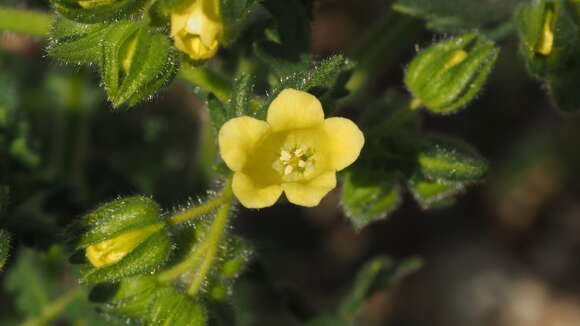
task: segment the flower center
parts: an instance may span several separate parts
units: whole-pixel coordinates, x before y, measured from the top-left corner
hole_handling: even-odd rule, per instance
[[[273,168],[281,174],[282,178],[286,181],[296,181],[301,180],[308,176],[314,169],[315,162],[313,158],[314,152],[312,149],[302,146],[288,147],[290,146],[284,146],[280,151],[280,157],[273,163]]]

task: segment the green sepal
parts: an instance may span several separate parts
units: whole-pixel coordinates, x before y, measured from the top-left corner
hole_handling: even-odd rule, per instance
[[[469,145],[460,141],[446,137],[436,136],[431,136],[422,143],[417,154],[417,160],[419,169],[422,174],[429,179],[434,180],[457,181],[478,181],[485,177],[488,170],[487,162]]]
[[[10,249],[10,238],[9,234],[5,231],[1,229],[0,230],[0,271],[2,270],[8,258]]]
[[[578,29],[573,19],[561,0],[540,0],[529,4],[521,4],[517,7],[514,19],[519,32],[520,40],[520,49],[525,59],[529,72],[536,77],[543,77],[557,70],[565,69],[567,59],[573,56],[578,38]],[[549,55],[541,54],[536,51],[536,47],[541,40],[548,11],[552,11],[554,15],[553,34],[554,32],[553,48]]]
[[[405,84],[414,97],[430,111],[441,114],[448,114],[464,107],[475,98],[486,82],[499,53],[493,42],[476,33],[470,33],[462,36],[452,38],[438,43],[422,51],[412,60],[405,73]],[[465,50],[466,56],[458,62],[454,62],[458,54]]]
[[[67,62],[78,63],[98,63],[101,58],[102,49],[101,45],[104,37],[108,31],[109,25],[105,24],[84,24],[73,21],[59,15],[55,20],[51,32],[51,40],[48,49],[49,55]]]
[[[344,176],[341,197],[341,201],[345,214],[358,230],[371,223],[385,218],[399,206],[402,201],[402,195],[400,186],[395,175],[389,175],[383,172],[378,172],[354,167],[348,170]]]
[[[120,260],[115,263],[98,267],[93,267],[82,272],[81,282],[92,283],[114,282],[135,275],[149,273],[159,269],[168,259],[172,251],[173,246],[165,229],[163,224],[159,224],[159,229],[151,234],[128,253]]]
[[[117,23],[110,28],[103,43],[103,52],[101,64],[101,74],[109,99],[115,108],[125,103],[133,105],[149,96],[159,88],[170,82],[175,75],[179,64],[178,55],[171,45],[169,38],[147,26],[126,21]],[[129,68],[126,72],[123,63],[127,56],[131,56]]]
[[[341,320],[351,323],[354,322],[360,310],[365,302],[377,291],[391,286],[401,281],[402,279],[415,272],[422,267],[422,261],[418,258],[409,258],[397,264],[393,259],[385,256],[380,256],[368,262],[358,273],[353,286],[349,294],[343,299],[338,311]]]
[[[159,223],[161,222],[160,216],[161,212],[158,204],[150,198],[142,196],[134,196],[115,200],[101,206],[94,211],[86,215],[80,223],[75,226],[73,232],[79,229],[85,229],[85,232],[80,236],[76,245],[76,249],[83,249],[91,245],[114,237],[123,233],[135,230]]]
[[[144,325],[151,326],[164,326],[168,325],[177,326],[202,326],[206,325],[208,318],[207,313],[204,307],[195,302],[189,297],[172,288],[163,288],[158,291],[154,304],[150,307],[150,311],[147,317],[144,321]]]
[[[422,208],[426,210],[428,209],[440,207],[442,202],[446,203],[455,196],[463,191],[466,187],[466,183],[462,182],[439,180],[430,180],[418,173],[414,175],[407,181],[407,185],[414,198]]]
[[[58,13],[72,20],[84,23],[98,23],[119,20],[137,11],[142,8],[146,1],[144,0],[49,0]],[[87,8],[82,7],[79,3],[83,2],[88,4],[91,1],[95,3],[101,2],[102,4]]]
[[[227,121],[233,118],[245,115],[252,115],[252,108],[249,106],[254,95],[254,78],[246,73],[234,79],[233,87],[230,98],[225,103],[221,102],[212,92],[207,96],[206,103],[208,107],[210,117],[215,131],[218,132],[222,125]]]
[[[352,71],[354,67],[352,62],[340,55],[336,55],[328,58],[316,64],[310,69],[293,74],[284,78],[280,79],[279,83],[272,91],[268,99],[256,112],[256,116],[261,119],[265,118],[267,110],[270,104],[280,92],[287,88],[291,88],[308,92],[322,100],[324,110],[330,110],[332,102],[338,98],[348,94],[339,90],[344,88],[344,76]]]

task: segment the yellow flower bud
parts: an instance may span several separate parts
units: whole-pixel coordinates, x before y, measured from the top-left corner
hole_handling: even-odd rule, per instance
[[[186,53],[194,60],[201,60],[208,59],[214,56],[217,52],[223,31],[223,24],[220,17],[219,10],[219,1],[215,0],[193,0],[174,10],[171,14],[171,35],[174,39],[176,48]]]
[[[116,263],[119,261],[134,249],[145,239],[160,228],[160,224],[156,224],[140,229],[123,233],[113,238],[91,245],[86,248],[86,257],[94,267],[99,267]]]
[[[551,54],[553,48],[554,42],[554,34],[555,14],[553,8],[548,8],[545,14],[543,29],[538,43],[536,44],[535,51],[543,55],[547,56]]]
[[[78,2],[80,6],[86,9],[90,9],[102,6],[108,5],[114,2],[116,0],[82,0]]]

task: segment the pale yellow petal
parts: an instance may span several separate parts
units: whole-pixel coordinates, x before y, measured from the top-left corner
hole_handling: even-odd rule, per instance
[[[220,153],[222,158],[231,170],[235,171],[239,171],[243,169],[255,148],[269,132],[270,127],[266,122],[249,117],[244,116],[229,120],[222,126],[219,132],[218,139]]]
[[[323,197],[329,192],[336,187],[336,173],[333,171],[328,171],[313,179],[303,183],[286,183],[282,184],[282,188],[284,191],[288,200],[294,204],[309,207],[313,207],[318,205]]]
[[[267,115],[267,121],[272,127],[274,131],[278,131],[300,129],[313,127],[324,122],[324,113],[320,101],[314,96],[308,93],[292,89],[285,89],[270,104]]]
[[[325,147],[328,152],[330,164],[337,172],[345,168],[354,162],[358,157],[365,142],[364,135],[355,123],[350,120],[345,118],[336,117],[334,118],[325,119],[324,126],[328,136],[328,143]]]
[[[173,36],[177,35],[181,30],[185,29],[189,17],[196,7],[196,2],[192,0],[191,4],[186,5],[179,8],[175,10],[171,13],[171,28],[170,35]]]
[[[261,184],[246,174],[237,171],[234,175],[232,183],[232,188],[235,196],[237,197],[241,204],[247,208],[262,208],[274,205],[282,193],[282,189],[280,184],[273,184],[267,185]]]

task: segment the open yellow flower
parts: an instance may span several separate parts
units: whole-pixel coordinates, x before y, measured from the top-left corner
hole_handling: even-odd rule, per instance
[[[294,204],[311,207],[318,205],[322,198],[336,186],[336,173],[353,163],[359,155],[364,143],[364,135],[356,125],[348,119],[335,117],[325,120],[321,104],[317,98],[305,92],[285,88],[269,106],[266,122],[247,116],[238,117],[227,121],[220,130],[218,138],[221,156],[230,169],[235,172],[232,185],[234,194],[246,208],[260,208],[273,205],[284,191],[288,200]]]
[[[212,57],[217,53],[221,36],[223,32],[223,25],[219,13],[219,1],[215,0],[190,0],[183,5],[175,9],[171,14],[171,35],[174,39],[176,48],[188,54],[194,60],[204,60]]]

